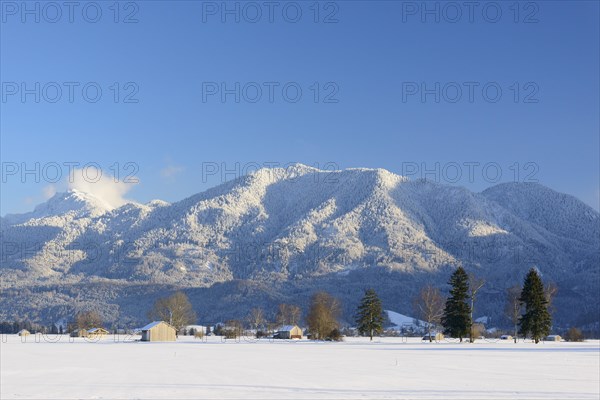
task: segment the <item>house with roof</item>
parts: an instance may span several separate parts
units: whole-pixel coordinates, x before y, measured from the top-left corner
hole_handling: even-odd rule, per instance
[[[176,341],[176,329],[169,324],[163,321],[154,321],[145,326],[141,330],[141,341],[155,342]]]
[[[281,339],[302,339],[302,330],[296,325],[286,325],[278,328],[275,333],[273,337]]]
[[[559,335],[549,335],[545,337],[544,341],[549,341],[560,342],[562,339],[563,338]]]
[[[71,337],[87,337],[88,333],[88,330],[84,329],[75,329],[77,330],[73,330],[70,334]]]
[[[105,336],[109,334],[109,331],[101,327],[97,327],[99,328],[94,328],[87,330],[87,336],[90,337],[101,337]]]

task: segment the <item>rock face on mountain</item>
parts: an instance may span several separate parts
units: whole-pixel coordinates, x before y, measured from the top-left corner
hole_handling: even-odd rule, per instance
[[[444,286],[452,269],[459,264],[487,280],[475,315],[492,315],[501,323],[505,288],[521,281],[528,267],[537,266],[546,281],[555,283],[560,288],[554,305],[558,323],[594,324],[598,322],[600,247],[600,216],[596,211],[575,198],[536,184],[511,183],[498,185],[479,193],[426,181],[412,181],[384,170],[354,169],[331,172],[299,165],[286,169],[264,169],[172,204],[160,201],[143,204],[130,203],[112,210],[101,199],[76,191],[58,194],[28,214],[6,216],[1,223],[2,256],[0,267],[3,305],[0,318],[28,317],[46,321],[65,317],[82,308],[95,307],[110,321],[122,323],[141,321],[156,296],[181,287],[190,295],[201,317],[214,321],[230,317],[240,317],[254,306],[274,307],[279,301],[293,301],[303,304],[314,290],[324,288],[346,301],[349,322],[352,309],[366,288],[372,286],[381,293],[386,307],[410,314],[411,298],[423,283],[430,282]]]

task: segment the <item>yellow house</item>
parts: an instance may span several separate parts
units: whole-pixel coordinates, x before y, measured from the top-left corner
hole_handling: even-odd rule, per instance
[[[109,333],[110,332],[105,329],[100,327],[98,328],[94,328],[87,330],[87,336],[90,337],[102,337],[108,335]]]
[[[439,332],[431,332],[431,333],[430,337],[429,334],[425,334],[422,339],[424,341],[430,341],[428,340],[435,341],[439,341],[437,342],[444,340],[444,336],[443,333]]]
[[[274,336],[275,338],[284,339],[301,339],[302,337],[302,331],[298,326],[294,325],[287,325],[278,328],[276,333]]]
[[[163,321],[155,321],[141,328],[142,337],[141,340],[142,341],[162,342],[167,341],[176,341],[176,329],[169,324]]]
[[[563,338],[559,335],[549,335],[543,340],[547,341],[551,341],[560,342],[562,339]]]

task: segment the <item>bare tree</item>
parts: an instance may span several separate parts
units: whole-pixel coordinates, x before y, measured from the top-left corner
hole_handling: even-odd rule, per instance
[[[300,323],[301,313],[301,308],[295,305],[290,305],[289,308],[290,323],[293,325],[296,325]]]
[[[471,304],[470,311],[470,318],[471,326],[473,326],[473,322],[474,308],[476,300],[477,294],[481,288],[485,285],[485,280],[476,276],[473,274],[469,274],[469,296]],[[472,327],[469,332],[469,339],[472,344],[475,341],[474,332]]]
[[[256,331],[258,335],[259,328],[263,327],[263,326],[265,322],[265,317],[263,309],[259,308],[253,308],[250,312],[247,317],[247,320],[251,327],[252,328],[256,330]]]
[[[184,326],[195,323],[197,319],[197,317],[187,296],[182,292],[176,292],[171,296],[157,299],[153,307],[148,314],[149,318],[168,322],[171,325],[179,332]]]
[[[309,329],[314,339],[325,339],[333,336],[335,330],[339,329],[339,323],[337,319],[340,315],[341,309],[339,301],[328,293],[322,291],[312,295],[309,312],[306,319],[308,324]]]
[[[267,321],[266,324],[267,332],[269,333],[273,333],[280,325],[276,322],[271,321]]]
[[[548,306],[548,311],[552,314],[554,313],[555,309],[554,304],[553,306],[553,301],[555,297],[558,292],[558,287],[555,283],[551,282],[547,284],[546,284],[544,288],[544,292],[546,299],[548,303],[547,308]]]
[[[441,322],[441,317],[443,316],[444,308],[444,299],[439,289],[431,285],[427,285],[422,288],[417,296],[413,300],[413,308],[419,318],[427,323],[427,331],[430,343],[432,341],[431,336],[431,328]]]
[[[88,311],[84,312],[79,312],[75,317],[77,328],[82,329],[89,329],[102,326],[102,320],[99,314],[95,311]]]
[[[507,301],[505,307],[504,313],[514,326],[514,333],[513,338],[515,343],[517,343],[518,331],[518,324],[522,309],[522,306],[520,301],[521,289],[520,285],[516,285],[506,289],[507,295]]]
[[[280,304],[278,310],[277,317],[276,315],[276,320],[279,325],[296,325],[300,322],[301,312],[301,308],[295,305],[285,304]]]
[[[228,320],[225,325],[223,329],[224,335],[227,339],[235,339],[241,337],[243,334],[243,325],[241,321],[237,320]]]

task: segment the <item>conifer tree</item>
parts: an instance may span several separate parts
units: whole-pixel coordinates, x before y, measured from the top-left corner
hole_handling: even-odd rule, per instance
[[[444,312],[442,319],[442,324],[445,330],[444,333],[449,335],[455,338],[459,338],[461,342],[469,334],[472,323],[470,313],[470,307],[467,301],[469,298],[469,278],[463,267],[459,267],[451,276],[449,283],[452,287],[450,291],[450,295],[446,301]]]
[[[551,317],[548,308],[548,300],[545,294],[543,283],[535,267],[531,268],[526,276],[519,301],[525,306],[525,313],[520,317],[519,324],[519,333],[525,337],[530,334],[536,344],[544,337],[550,333],[551,323]]]
[[[358,330],[361,335],[369,335],[371,342],[374,334],[381,333],[383,329],[383,324],[384,320],[382,306],[381,302],[374,289],[367,289],[362,299],[357,311],[356,319]]]

